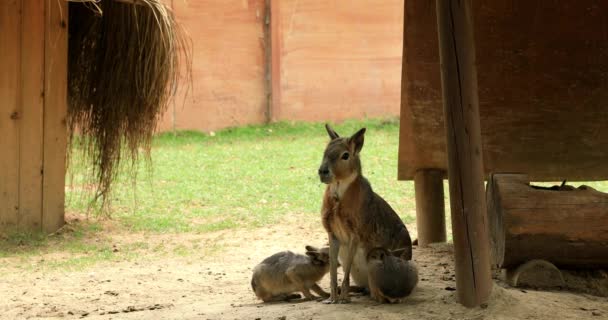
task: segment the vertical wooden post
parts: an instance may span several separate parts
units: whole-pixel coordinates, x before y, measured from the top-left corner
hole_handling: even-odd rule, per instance
[[[67,58],[68,40],[67,36],[68,10],[67,1],[45,1],[46,26],[45,31],[45,48],[44,69],[45,73],[44,88],[44,113],[43,118],[44,122],[43,179],[43,216],[42,221],[43,231],[54,232],[64,224],[65,173],[66,159],[67,137],[66,117],[67,113]]]
[[[21,1],[0,1],[0,45],[3,49],[0,49],[0,226],[16,226],[19,222],[19,167],[20,147],[19,143],[20,121],[20,98],[21,36],[21,28],[22,18]]]
[[[270,51],[270,70],[271,92],[271,97],[270,120],[274,121],[278,120],[280,115],[281,95],[281,81],[280,77],[281,73],[281,58],[282,54],[281,45],[281,28],[280,0],[270,0],[270,44],[271,42]]]
[[[44,73],[45,17],[45,9],[44,0],[22,0],[22,9],[23,17],[21,27],[21,82],[20,143],[19,192],[19,206],[20,226],[35,230],[42,230],[42,189],[43,145]]]
[[[445,211],[445,207],[443,183],[443,179],[444,171],[436,169],[421,169],[416,172],[414,176],[416,207],[416,216],[418,239],[418,245],[424,246],[430,243],[442,242],[446,242]]]
[[[457,291],[459,302],[468,307],[478,306],[488,300],[492,285],[490,266],[488,229],[484,191],[483,166],[475,55],[472,5],[470,0],[436,0],[444,113],[447,139],[448,167],[452,224],[454,243]]]

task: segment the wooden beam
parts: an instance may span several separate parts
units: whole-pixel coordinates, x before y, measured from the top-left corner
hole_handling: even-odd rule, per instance
[[[68,13],[67,2],[61,1],[45,1],[45,47],[44,70],[45,74],[44,87],[44,112],[43,119],[44,123],[43,178],[43,231],[54,232],[64,224],[65,173],[67,138],[66,118],[67,112],[67,56],[68,42],[67,33]]]
[[[20,92],[21,40],[20,29],[22,20],[21,1],[0,1],[0,44],[2,48],[0,52],[0,226],[16,226],[19,222],[19,163],[20,149],[19,142]]]
[[[20,31],[21,41],[21,83],[20,144],[19,193],[19,208],[20,226],[32,230],[42,230],[42,199],[43,139],[44,77],[45,11],[44,0],[22,0],[22,8],[23,18]]]
[[[271,41],[270,56],[271,63],[270,67],[271,97],[270,119],[274,121],[278,120],[280,116],[281,100],[281,59],[282,53],[281,36],[281,27],[280,0],[270,0],[270,43]]]
[[[435,169],[423,169],[416,172],[414,178],[416,206],[416,218],[418,237],[418,245],[423,246],[431,243],[446,242],[445,207],[443,181],[444,171]]]
[[[443,104],[447,139],[448,167],[452,224],[454,243],[457,294],[459,302],[467,307],[478,306],[488,300],[492,287],[492,281],[490,269],[488,228],[485,202],[482,152],[475,58],[475,46],[473,28],[472,4],[470,0],[436,0],[437,20],[439,39]]]

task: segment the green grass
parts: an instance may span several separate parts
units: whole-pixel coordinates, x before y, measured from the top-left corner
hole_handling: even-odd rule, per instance
[[[198,243],[172,244],[140,241],[133,243],[120,243],[117,251],[115,235],[121,233],[138,232],[146,236],[167,233],[203,233],[236,228],[253,228],[281,222],[286,216],[294,214],[308,216],[313,221],[318,221],[322,196],[325,186],[318,180],[317,171],[328,138],[322,123],[283,123],[235,128],[219,131],[211,135],[198,132],[182,132],[162,134],[154,138],[150,164],[140,161],[135,182],[126,165],[117,178],[110,201],[109,213],[112,221],[97,220],[94,213],[89,220],[73,222],[65,232],[51,236],[13,231],[0,237],[0,258],[19,259],[19,267],[26,269],[81,269],[103,261],[109,262],[133,259],[150,254],[156,256],[168,255],[183,256],[195,253],[211,254],[221,249],[221,243],[207,244],[202,248]],[[349,121],[333,126],[341,135],[350,135],[363,126],[368,129],[362,155],[364,175],[369,179],[376,192],[382,195],[396,210],[405,222],[414,222],[415,212],[412,182],[397,182],[398,124],[397,119],[377,120]],[[87,179],[91,168],[75,152],[71,161],[70,171],[66,180],[66,212],[79,214],[91,212],[92,187]]]
[[[149,173],[142,165],[135,187],[129,175],[121,175],[117,181],[111,201],[111,215],[125,227],[133,231],[162,232],[206,232],[239,227],[258,227],[278,222],[288,214],[309,214],[312,220],[318,217],[324,185],[320,183],[316,172],[328,139],[322,123],[287,123],[283,122],[264,126],[250,126],[223,130],[211,135],[195,132],[183,132],[162,134],[154,140],[152,154],[152,169]],[[413,222],[414,212],[413,187],[411,183],[397,181],[398,122],[394,120],[368,120],[364,121],[347,121],[334,127],[342,135],[350,135],[361,127],[367,127],[366,140],[362,153],[364,173],[377,191],[398,211],[406,222]],[[69,210],[81,212],[86,210],[90,199],[84,184],[84,167],[76,162],[73,183],[67,194]]]

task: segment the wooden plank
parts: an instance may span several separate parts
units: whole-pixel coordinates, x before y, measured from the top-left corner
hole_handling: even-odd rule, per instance
[[[399,115],[403,12],[403,0],[366,0],[344,1],[309,0],[305,1],[291,0],[275,0],[280,3],[281,27],[281,83],[279,120],[320,121],[342,121],[346,119],[370,117],[390,117]]]
[[[21,42],[20,29],[22,16],[21,11],[21,0],[0,1],[0,44],[2,48],[0,52],[0,96],[0,151],[0,198],[0,227],[17,225],[19,221],[19,159],[20,153],[19,149],[20,85],[20,70]]]
[[[195,1],[173,0],[173,10],[178,22],[186,31],[192,42],[191,52],[192,64],[192,83],[188,83],[188,77],[180,78],[180,87],[174,100],[175,105],[175,114],[170,110],[164,114],[159,125],[159,131],[169,130],[174,127],[180,130],[196,130],[209,131],[221,128],[266,122],[265,113],[268,101],[265,89],[264,50],[263,42],[264,32],[264,0],[251,0]]]
[[[473,11],[476,28],[476,58],[484,165],[485,172],[527,172],[532,181],[583,181],[608,179],[608,133],[606,105],[608,98],[608,43],[605,25],[608,20],[608,1],[585,0],[575,1],[547,1],[499,0],[495,1],[474,1]],[[403,124],[400,129],[412,128],[415,135],[400,141],[399,179],[412,179],[416,170],[426,168],[447,169],[447,164],[436,26],[435,2],[426,0],[408,0],[405,21],[406,25],[404,39],[407,49],[403,54],[405,100],[401,114]]]
[[[489,299],[493,283],[491,278],[488,230],[484,192],[484,181],[479,110],[478,100],[472,13],[472,4],[470,0],[436,0],[437,20],[440,53],[443,103],[446,129],[451,210],[454,245],[457,297],[460,303],[467,307],[479,306]]]
[[[270,0],[270,14],[271,20],[270,24],[271,56],[271,85],[272,99],[270,120],[277,121],[280,117],[281,111],[281,67],[282,45],[281,7],[280,4],[280,0]]]
[[[264,71],[265,83],[266,102],[265,119],[266,124],[272,122],[272,50],[271,7],[271,0],[265,0],[264,3],[264,65],[265,73]]]
[[[43,230],[47,232],[54,232],[64,224],[64,210],[67,131],[66,126],[67,104],[67,26],[68,20],[67,1],[45,1],[46,28],[45,33],[45,55],[44,108],[43,192]]]
[[[443,178],[445,171],[433,169],[423,169],[416,172],[414,180],[415,188],[416,212],[416,218],[418,238],[418,245],[423,246],[431,243],[446,242],[445,208]]]
[[[23,0],[23,19],[21,31],[21,46],[22,50],[21,61],[21,96],[20,139],[19,206],[20,225],[31,230],[40,230],[42,226],[42,168],[43,118],[44,62],[44,27],[45,21],[44,0]]]

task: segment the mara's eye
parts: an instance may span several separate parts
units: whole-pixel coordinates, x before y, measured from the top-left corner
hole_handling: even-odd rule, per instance
[[[349,158],[349,154],[350,153],[346,152],[342,155],[341,159],[344,160],[348,160]]]

